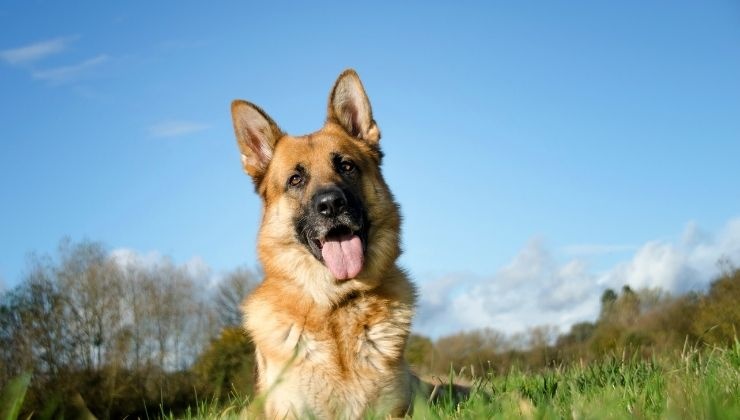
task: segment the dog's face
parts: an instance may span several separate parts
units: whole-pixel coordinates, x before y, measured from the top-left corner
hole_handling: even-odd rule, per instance
[[[327,283],[322,288],[358,289],[361,283],[367,286],[396,259],[399,253],[398,240],[399,218],[397,208],[380,172],[381,153],[379,147],[380,133],[372,117],[370,105],[357,73],[350,70],[341,74],[330,94],[327,122],[318,132],[303,136],[286,136],[260,108],[244,101],[233,101],[232,116],[245,170],[253,178],[257,191],[263,199],[264,211],[258,247],[266,274],[294,278],[304,276],[306,281]]]
[[[275,155],[280,157],[269,168],[264,179],[267,205],[282,200],[287,207],[292,209],[292,226],[294,239],[319,262],[323,262],[338,281],[356,277],[363,267],[365,250],[368,245],[369,220],[366,206],[365,191],[369,186],[364,178],[367,173],[372,178],[373,168],[376,164],[358,144],[337,131],[332,134],[323,132],[303,137],[284,137],[275,148]]]

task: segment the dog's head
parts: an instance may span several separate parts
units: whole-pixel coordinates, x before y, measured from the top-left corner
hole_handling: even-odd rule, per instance
[[[252,178],[264,205],[264,210],[258,248],[263,267],[268,275],[299,280],[328,291],[332,287],[344,290],[374,287],[383,270],[389,269],[400,253],[398,242],[399,219],[398,210],[380,172],[382,153],[379,148],[380,132],[373,118],[370,104],[358,75],[352,70],[347,70],[339,76],[330,94],[327,119],[320,131],[304,136],[287,136],[268,115],[258,107],[245,101],[237,100],[232,103],[232,117],[244,168]]]

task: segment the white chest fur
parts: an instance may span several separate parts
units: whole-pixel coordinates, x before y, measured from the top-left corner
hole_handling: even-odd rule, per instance
[[[411,304],[358,296],[318,318],[324,322],[316,322],[316,314],[308,313],[298,317],[293,316],[289,324],[278,314],[273,313],[274,326],[262,324],[261,331],[270,333],[254,335],[259,354],[260,388],[266,395],[269,412],[299,417],[308,414],[323,418],[354,418],[362,416],[367,410],[393,411],[395,407],[408,405],[409,391],[409,373],[403,361],[403,353],[413,311]]]

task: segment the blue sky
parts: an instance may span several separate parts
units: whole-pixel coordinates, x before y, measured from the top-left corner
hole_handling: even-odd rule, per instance
[[[0,282],[9,288],[21,279],[28,251],[53,252],[63,235],[104,241],[111,249],[171,256],[180,264],[201,260],[216,275],[241,265],[256,266],[254,242],[261,205],[241,169],[229,116],[229,101],[238,97],[260,104],[286,131],[297,134],[313,131],[323,122],[328,91],[339,72],[350,66],[358,70],[370,97],[386,154],[384,172],[404,213],[404,264],[421,287],[422,297],[417,329],[433,334],[488,325],[511,331],[547,321],[563,327],[594,315],[594,298],[606,287],[659,286],[675,291],[705,286],[720,255],[740,264],[740,169],[740,5],[736,2],[402,2],[360,6],[349,3],[217,2],[87,2],[11,1],[0,4],[0,247]]]

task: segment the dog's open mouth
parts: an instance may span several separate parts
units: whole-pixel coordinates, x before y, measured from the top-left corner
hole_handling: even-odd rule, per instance
[[[359,233],[356,233],[347,227],[342,226],[330,230],[323,239],[313,239],[313,244],[320,253],[324,263],[337,280],[345,280],[353,278],[357,276],[363,268],[364,260],[364,254],[363,243]]]

